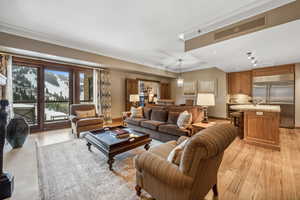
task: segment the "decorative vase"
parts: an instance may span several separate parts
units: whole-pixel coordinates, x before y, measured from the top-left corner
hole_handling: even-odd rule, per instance
[[[25,120],[23,119],[25,118],[17,117],[19,118],[15,118],[11,119],[7,127],[7,133],[6,138],[7,140],[13,148],[18,148],[22,147],[25,142],[27,137],[29,133],[29,126]]]

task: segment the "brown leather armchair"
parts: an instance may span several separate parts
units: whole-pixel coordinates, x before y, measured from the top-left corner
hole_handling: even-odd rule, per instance
[[[72,133],[77,135],[76,136],[79,138],[81,132],[94,130],[99,129],[103,127],[103,115],[101,115],[96,113],[96,109],[94,104],[72,104],[70,108],[70,114],[69,118],[71,121],[72,129]],[[95,110],[95,116],[84,117],[84,118],[77,116],[76,111],[92,111],[90,110]]]
[[[167,158],[170,152],[187,137],[183,136],[178,139],[178,141],[171,141],[157,146],[139,155],[135,158],[136,176],[136,187],[137,195],[141,195],[141,189],[143,189],[150,194],[153,198],[161,200],[195,200],[204,199],[210,189],[213,189],[214,195],[218,196],[217,185],[217,173],[222,160],[224,151],[231,143],[237,135],[237,130],[232,124],[221,124],[208,128],[192,136],[187,142],[182,152],[179,166],[168,161]]]

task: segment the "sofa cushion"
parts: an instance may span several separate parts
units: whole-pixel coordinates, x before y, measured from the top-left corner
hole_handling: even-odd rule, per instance
[[[191,124],[192,120],[192,114],[191,114],[187,111],[185,111],[181,113],[180,114],[178,118],[177,125],[179,128],[186,128]]]
[[[134,108],[136,107],[131,107],[130,113],[131,111],[131,116],[129,117],[134,118],[143,118],[143,108],[142,107]]]
[[[160,125],[158,131],[159,129],[159,133],[160,132],[166,133],[179,136],[187,136],[189,132],[189,131],[185,129],[181,129],[175,124],[163,124],[165,125]]]
[[[163,122],[166,122],[167,120],[168,115],[168,111],[164,110],[159,110],[153,109],[151,113],[151,120]]]
[[[150,120],[146,120],[148,121],[142,121],[141,124],[142,127],[147,128],[153,130],[158,130],[158,127],[161,125],[165,124],[165,122]]]
[[[75,112],[77,117],[82,118],[95,117],[96,115],[95,109],[90,109],[92,110],[76,110]]]
[[[166,160],[171,151],[176,147],[176,141],[170,141],[165,143],[164,143],[150,148],[149,151],[150,152]]]
[[[146,107],[145,106],[143,110],[144,118],[145,118],[149,120],[151,119],[151,114],[152,108]]]
[[[186,144],[188,140],[187,138],[186,140],[185,140],[175,147],[170,153],[167,158],[167,162],[168,161],[179,166],[182,154],[183,151]]]
[[[85,118],[83,119],[79,119],[77,122],[77,126],[83,126],[94,125],[99,123],[99,124],[103,123],[103,119],[101,118]]]
[[[142,121],[146,121],[148,119],[142,118],[126,118],[125,122],[129,124],[135,125],[138,126],[140,125]]]
[[[168,115],[168,121],[166,121],[170,124],[177,124],[177,121],[180,114],[180,112],[169,112]]]

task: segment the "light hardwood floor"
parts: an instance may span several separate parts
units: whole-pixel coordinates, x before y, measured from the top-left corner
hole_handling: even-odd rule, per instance
[[[281,147],[281,151],[270,150],[246,144],[240,139],[236,139],[230,147],[226,151],[219,172],[219,181],[218,185],[219,191],[219,200],[300,200],[300,130],[290,129],[280,129]],[[30,199],[37,199],[38,195],[38,190],[36,170],[35,166],[36,162],[32,150],[19,150],[11,155],[6,157],[6,168],[13,172],[16,177],[16,190],[12,199],[17,200],[23,200],[30,196]],[[47,145],[73,139],[69,129],[54,131],[31,135],[27,147],[31,145],[33,140],[37,140],[39,145]],[[205,199],[208,200],[217,199],[212,197],[212,192],[210,192]]]

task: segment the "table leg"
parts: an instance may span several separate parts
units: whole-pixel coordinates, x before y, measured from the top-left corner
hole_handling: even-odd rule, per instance
[[[144,150],[149,150],[150,146],[148,142],[144,147],[146,149]]]
[[[114,162],[114,158],[113,157],[109,157],[108,161],[107,162],[109,166],[109,170],[112,170],[112,166]]]
[[[86,146],[87,145],[88,146],[88,150],[91,151],[91,143],[87,142]]]

